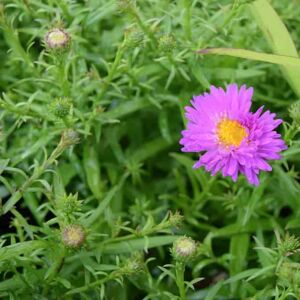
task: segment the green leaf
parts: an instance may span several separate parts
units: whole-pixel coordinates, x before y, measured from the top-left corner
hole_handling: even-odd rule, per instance
[[[7,166],[10,160],[11,159],[0,159],[0,176],[4,170]]]
[[[126,241],[117,242],[105,245],[100,245],[98,250],[105,254],[113,254],[128,253],[136,251],[143,251],[141,250],[162,246],[167,245],[172,243],[177,239],[180,237],[177,235],[167,235],[163,236],[157,236],[134,239]]]
[[[298,58],[299,57],[294,43],[285,25],[271,5],[268,0],[257,0],[250,5],[252,13],[256,19],[258,24],[263,32],[266,39],[267,39],[268,43],[272,50],[275,54],[289,56]],[[294,91],[300,97],[300,67],[289,66],[285,65],[281,69],[286,79],[294,90]]]
[[[84,224],[87,226],[89,226],[98,218],[99,218],[106,208],[110,203],[115,196],[116,194],[122,186],[126,178],[127,177],[123,176],[118,185],[117,185],[110,190],[105,197],[100,203],[98,207],[94,210],[93,210],[92,214],[87,218],[89,219],[84,220]]]
[[[171,146],[171,143],[162,138],[157,138],[145,144],[140,148],[138,149],[129,157],[134,161],[137,162],[142,162],[147,159],[164,150]],[[176,139],[174,138],[176,137],[172,136],[172,140]]]
[[[210,54],[223,55],[235,57],[243,58],[271,63],[281,65],[293,67],[299,67],[300,69],[300,59],[290,56],[284,55],[266,54],[268,53],[257,52],[243,49],[231,48],[206,48],[208,49],[203,49],[198,51],[199,54],[203,55]]]
[[[98,153],[96,149],[96,144],[93,144],[86,142],[84,146],[83,155],[83,164],[87,180],[88,185],[89,187],[96,199],[100,200],[102,195],[100,171],[100,166],[98,158]]]
[[[4,247],[0,249],[0,261],[11,259],[15,259],[17,256],[27,254],[39,249],[47,248],[48,244],[46,241],[45,241],[39,240],[41,241],[30,241],[18,243],[8,246]]]
[[[206,296],[205,299],[206,300],[212,300],[216,299],[215,297],[220,289],[221,289],[224,284],[223,280],[220,281],[214,285],[213,286],[213,287],[209,289],[209,291]]]
[[[231,259],[229,268],[230,270],[230,274],[231,276],[236,274],[240,272],[244,269],[248,251],[250,238],[248,234],[241,234],[232,237],[230,243],[230,249]],[[236,290],[238,286],[237,284],[232,284],[231,287],[233,291],[237,291]]]

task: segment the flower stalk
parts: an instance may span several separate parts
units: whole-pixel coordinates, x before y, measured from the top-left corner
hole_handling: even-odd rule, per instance
[[[21,199],[24,194],[33,184],[37,180],[38,180],[48,167],[52,165],[56,160],[64,151],[68,147],[78,142],[78,136],[75,141],[75,137],[69,134],[70,130],[66,130],[69,132],[64,132],[61,139],[59,143],[48,158],[43,162],[41,166],[37,166],[32,174],[23,184],[9,199],[4,205],[3,208],[2,213],[5,214],[11,210],[17,202]]]
[[[186,293],[184,281],[185,263],[186,262],[183,262],[177,261],[175,265],[176,283],[179,291],[180,299],[182,300],[186,300]]]

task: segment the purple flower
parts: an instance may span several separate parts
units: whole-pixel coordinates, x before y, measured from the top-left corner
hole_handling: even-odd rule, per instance
[[[251,184],[258,185],[259,183],[258,175],[260,170],[267,171],[271,171],[272,167],[268,164],[267,160],[276,160],[282,158],[278,153],[287,148],[280,135],[274,129],[283,121],[279,119],[275,119],[275,114],[269,111],[263,112],[263,107],[261,107],[254,113],[250,112],[253,90],[253,88],[247,88],[244,84],[239,90],[237,84],[229,84],[226,91],[221,88],[211,87],[210,93],[204,93],[203,95],[195,96],[191,102],[192,106],[186,106],[187,129],[182,131],[182,138],[180,142],[183,152],[204,152],[192,168],[197,168],[204,166],[207,171],[214,175],[220,170],[223,176],[231,176],[235,182],[239,172],[245,175]]]

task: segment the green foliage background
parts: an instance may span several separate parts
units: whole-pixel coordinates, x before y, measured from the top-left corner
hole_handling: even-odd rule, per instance
[[[300,41],[300,0],[247,1],[147,0],[136,1],[116,0],[2,0],[0,4],[0,154],[0,198],[1,202],[0,295],[5,299],[185,299],[179,291],[177,268],[169,250],[177,236],[186,235],[199,242],[200,254],[186,265],[185,276],[186,299],[300,299],[299,243],[297,239],[300,227],[299,144],[297,137],[298,125],[289,118],[288,107],[300,97],[300,67],[297,49]],[[178,143],[180,132],[184,127],[183,108],[193,96],[204,92],[211,84],[224,87],[231,82],[255,87],[253,110],[262,104],[286,121],[280,129],[289,146],[281,161],[273,162],[273,173],[261,174],[259,187],[251,187],[241,175],[237,183],[220,176],[213,177],[201,170],[191,170],[197,155],[182,154]],[[68,49],[58,52],[47,50],[44,41],[46,31],[61,26],[70,34],[72,42]],[[66,248],[62,241],[62,232],[72,224],[80,224],[88,237],[80,249]],[[222,48],[240,48],[254,51],[244,56],[237,51],[231,55],[240,57],[200,55],[195,51],[211,47],[220,49],[218,54],[229,54]],[[61,120],[55,116],[55,100],[66,97],[72,105],[69,114]],[[257,52],[276,54],[271,65],[265,55],[259,60]],[[80,135],[80,142],[72,140],[75,131]]]

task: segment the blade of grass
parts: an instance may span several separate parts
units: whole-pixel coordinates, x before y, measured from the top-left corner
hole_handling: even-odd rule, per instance
[[[251,11],[263,33],[268,43],[272,50],[275,54],[289,56],[298,58],[299,57],[294,43],[285,25],[271,5],[267,0],[257,0],[250,5]],[[297,95],[300,96],[300,67],[288,66],[282,66],[281,69],[286,79]]]
[[[202,49],[197,52],[202,55],[211,54],[222,55],[236,57],[243,58],[271,63],[281,65],[293,67],[299,67],[300,69],[300,59],[295,57],[283,55],[267,54],[268,53],[257,52],[249,50],[234,48],[209,48],[205,49]]]

